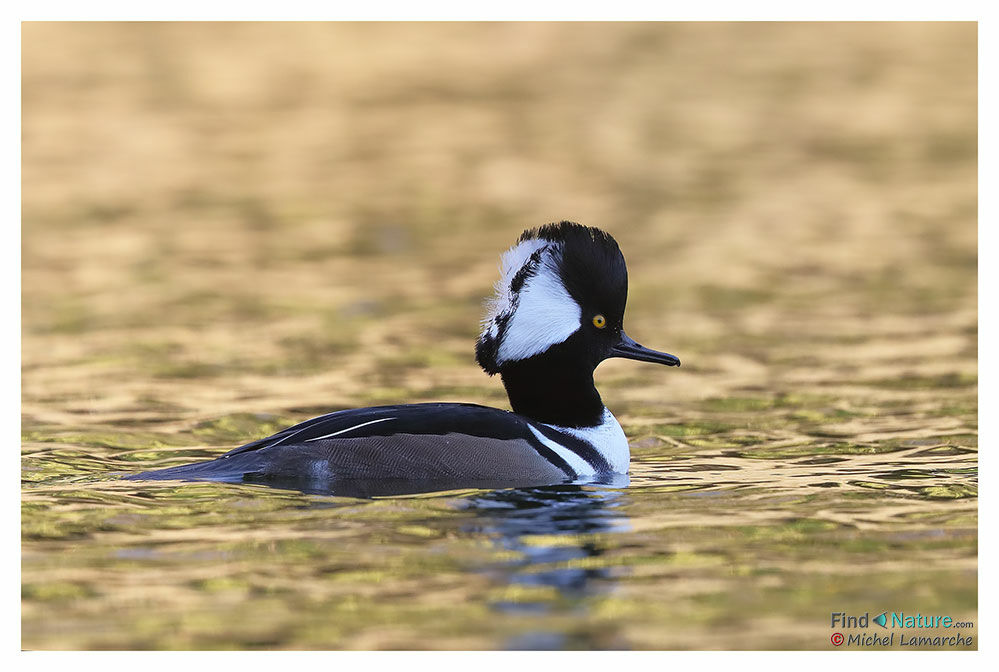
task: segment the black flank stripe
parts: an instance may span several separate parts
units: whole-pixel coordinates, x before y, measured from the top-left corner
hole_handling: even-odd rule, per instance
[[[611,472],[612,470],[606,459],[600,454],[598,450],[588,443],[574,436],[560,432],[548,426],[537,424],[533,426],[548,438],[562,445],[573,452],[595,469],[598,474]]]
[[[533,435],[529,437],[530,445],[543,457],[555,466],[565,472],[569,478],[574,479],[579,476],[569,464],[551,449],[540,442]]]

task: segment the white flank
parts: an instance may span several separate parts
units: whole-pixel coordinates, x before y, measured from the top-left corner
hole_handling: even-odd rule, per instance
[[[518,295],[516,308],[508,323],[505,334],[499,345],[497,356],[497,364],[526,359],[564,341],[580,328],[581,309],[565,288],[558,276],[557,263],[549,254],[545,254],[537,273],[526,281]]]
[[[570,434],[594,446],[609,463],[614,472],[624,474],[628,473],[630,461],[630,448],[623,430],[613,414],[605,406],[600,425],[592,427],[579,428],[548,425],[559,431]]]
[[[396,419],[393,417],[388,417],[374,420],[357,425],[325,435],[306,440],[306,442],[315,441],[332,437],[366,426],[385,421]]]
[[[578,477],[592,476],[596,475],[595,469],[588,463],[572,451],[558,443],[547,437],[528,423],[528,426],[537,439],[543,444],[549,448],[565,461],[576,473]],[[562,428],[558,428],[563,432]]]

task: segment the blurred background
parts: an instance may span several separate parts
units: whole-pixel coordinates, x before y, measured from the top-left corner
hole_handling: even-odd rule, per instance
[[[977,26],[972,23],[23,23],[22,36],[22,343],[24,644],[27,648],[244,645],[361,647],[497,645],[487,625],[457,638],[366,629],[311,639],[298,630],[251,641],[198,624],[135,633],[113,620],[156,604],[163,619],[171,607],[99,587],[132,575],[110,560],[144,523],[119,515],[151,505],[120,485],[96,485],[110,473],[191,461],[323,411],[368,404],[450,399],[506,406],[502,385],[476,368],[472,348],[500,255],[525,228],[565,219],[603,228],[618,239],[630,267],[628,332],[643,344],[677,354],[685,365],[676,371],[611,360],[597,371],[601,392],[632,438],[639,486],[643,456],[729,454],[752,459],[888,452],[917,445],[965,456],[977,449]],[[936,480],[880,482],[887,504],[909,496],[931,508],[895,521],[945,529],[945,548],[910,554],[913,584],[891,583],[903,594],[929,590],[928,602],[975,615],[976,543],[973,462],[942,465]],[[753,630],[749,619],[718,641],[710,630],[638,630],[585,645],[685,648],[816,646],[827,640]],[[943,553],[949,573],[930,588],[916,570],[932,566]],[[847,530],[808,528],[818,534],[885,534],[880,522]],[[185,526],[159,509],[146,534]],[[188,485],[157,496],[215,492]],[[96,543],[70,564],[59,554]],[[770,597],[739,607],[757,613]],[[807,613],[829,612],[831,597]]]

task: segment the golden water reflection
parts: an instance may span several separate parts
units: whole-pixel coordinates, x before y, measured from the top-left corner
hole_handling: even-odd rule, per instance
[[[830,649],[829,613],[904,610],[977,622],[978,297],[977,292],[977,25],[972,23],[26,23],[22,30],[22,647],[29,649],[374,649],[520,648]],[[633,446],[630,484],[438,492],[364,499],[247,484],[130,482],[121,475],[204,459],[323,412],[377,404],[454,400],[506,407],[502,386],[474,365],[473,344],[500,253],[526,228],[563,218],[607,229],[619,242],[629,265],[628,334],[682,358],[680,370],[610,360],[597,370],[598,387]]]

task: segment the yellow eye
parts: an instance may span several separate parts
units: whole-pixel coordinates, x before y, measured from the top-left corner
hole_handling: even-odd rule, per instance
[[[593,317],[592,321],[593,325],[597,328],[602,329],[606,326],[606,319],[602,314],[598,314]]]

